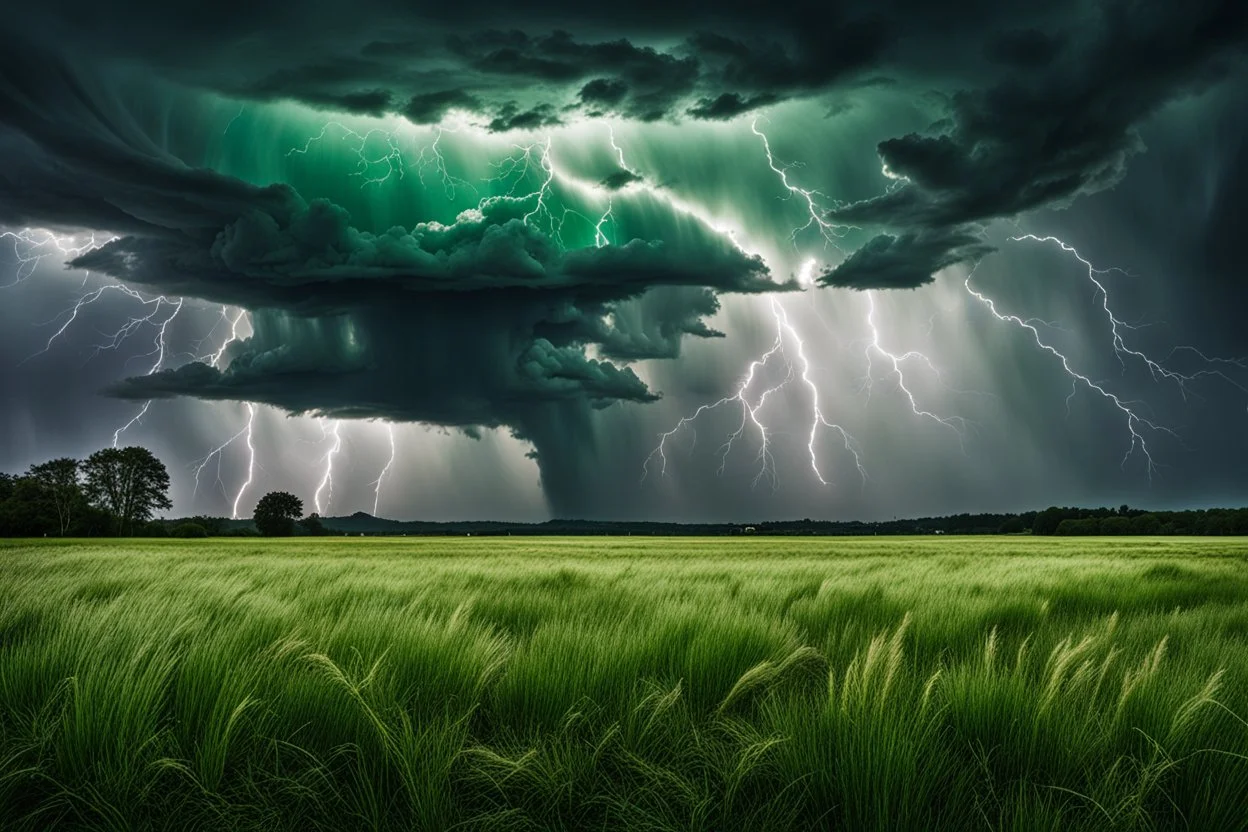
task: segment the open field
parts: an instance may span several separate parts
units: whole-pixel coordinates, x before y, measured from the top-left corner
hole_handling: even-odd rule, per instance
[[[534,538],[0,542],[0,828],[215,829],[493,829],[1244,830],[1248,815],[1248,538],[923,538]]]

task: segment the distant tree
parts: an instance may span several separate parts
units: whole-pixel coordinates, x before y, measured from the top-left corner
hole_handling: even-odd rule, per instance
[[[170,535],[175,538],[206,538],[208,534],[207,530],[200,524],[192,522],[183,522],[174,526],[170,531]]]
[[[132,534],[136,523],[143,523],[150,519],[157,509],[168,509],[173,506],[168,494],[170,479],[165,465],[148,450],[141,447],[106,448],[91,455],[82,466],[85,482],[85,493],[90,502],[110,513],[114,519],[117,534]]]
[[[12,489],[7,499],[0,503],[0,532],[6,536],[24,536],[35,537],[57,534],[58,528],[55,519],[55,510],[51,504],[51,499],[45,488],[31,478],[22,476],[11,479]]]
[[[302,514],[303,507],[301,500],[287,492],[268,492],[259,500],[254,511],[253,519],[258,531],[264,536],[291,536],[294,532],[295,522]]]
[[[1123,515],[1112,517],[1106,517],[1100,521],[1099,533],[1103,535],[1129,535],[1133,534],[1133,523],[1132,519]]]
[[[1150,513],[1146,513],[1132,518],[1132,533],[1136,535],[1155,535],[1160,534],[1162,530],[1162,526],[1160,521],[1156,514]]]
[[[197,515],[197,516],[186,518],[184,522],[188,522],[201,526],[205,531],[208,536],[219,536],[225,533],[228,524],[226,518],[206,515]]]
[[[322,536],[328,534],[328,531],[323,524],[320,515],[314,512],[299,522],[308,536]]]
[[[16,487],[17,476],[6,473],[0,473],[0,504],[8,500],[12,495]]]
[[[170,524],[159,519],[155,519],[142,524],[138,524],[131,533],[134,537],[145,537],[158,538],[171,536],[172,528]]]
[[[1021,517],[1013,517],[1004,521],[998,529],[998,533],[1003,534],[1019,534],[1029,530]]]
[[[56,514],[58,535],[64,536],[70,528],[73,520],[84,501],[80,480],[80,461],[66,457],[31,466],[26,475],[31,480],[38,484],[47,494]]]
[[[1231,512],[1217,511],[1208,511],[1200,519],[1196,527],[1197,533],[1205,535],[1225,535],[1230,533],[1231,523]]]
[[[1063,536],[1069,535],[1076,536],[1096,535],[1100,533],[1100,520],[1096,518],[1085,518],[1083,519],[1064,519],[1058,524],[1055,534]]]
[[[1032,532],[1036,535],[1056,535],[1059,524],[1066,518],[1066,514],[1061,508],[1051,507],[1038,513],[1033,523]]]

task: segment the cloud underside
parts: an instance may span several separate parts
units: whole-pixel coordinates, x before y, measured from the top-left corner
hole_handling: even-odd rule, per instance
[[[613,11],[546,2],[450,4],[416,13],[386,0],[352,4],[223,2],[203,11],[153,0],[131,0],[121,8],[69,2],[25,9],[23,27],[0,38],[0,224],[109,229],[122,238],[74,263],[151,291],[254,309],[255,335],[232,350],[223,370],[198,363],[121,383],[113,393],[139,399],[178,395],[267,402],[294,412],[421,421],[458,427],[507,426],[535,442],[548,490],[572,492],[591,449],[593,408],[656,398],[627,362],[676,355],[683,338],[717,336],[704,321],[717,310],[719,293],[776,290],[764,264],[709,231],[568,252],[526,221],[533,202],[500,196],[451,222],[369,231],[356,226],[344,208],[278,183],[262,187],[184,163],[137,125],[146,79],[245,101],[291,100],[332,112],[401,115],[416,123],[435,123],[455,111],[487,131],[541,131],[575,119],[728,120],[783,102],[881,85],[943,103],[946,116],[923,131],[883,139],[877,150],[895,185],[880,197],[837,207],[827,220],[863,230],[863,245],[819,278],[823,285],[859,289],[916,288],[944,268],[985,256],[984,225],[1111,187],[1141,147],[1133,128],[1165,103],[1239,71],[1248,25],[1248,4],[1231,0],[1168,4],[1050,2],[933,4],[916,1],[721,5],[668,2],[632,8],[644,26],[619,28]],[[635,185],[637,174],[623,170],[600,183],[607,193]]]

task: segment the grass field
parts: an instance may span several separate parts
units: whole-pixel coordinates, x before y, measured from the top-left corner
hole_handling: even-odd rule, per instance
[[[1245,830],[1248,811],[1248,539],[930,538],[781,539],[334,539],[0,543],[0,829],[466,829]]]

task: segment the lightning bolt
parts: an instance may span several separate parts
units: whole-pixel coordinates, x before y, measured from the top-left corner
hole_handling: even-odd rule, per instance
[[[397,451],[393,424],[387,424],[386,428],[389,444],[389,456],[377,479],[373,483],[375,496],[374,503],[373,515],[378,516],[382,485],[395,463]]]
[[[1174,431],[1143,416],[1128,402],[1073,368],[1068,357],[1043,339],[1035,323],[1017,316],[998,311],[995,302],[971,286],[971,282],[974,270],[965,279],[964,284],[967,292],[982,303],[996,319],[1015,325],[1029,332],[1037,347],[1058,359],[1064,371],[1072,383],[1072,392],[1067,398],[1067,407],[1080,385],[1109,401],[1124,417],[1129,436],[1129,445],[1120,465],[1124,467],[1137,450],[1144,456],[1149,481],[1157,468],[1142,429],[1165,433],[1178,438]]]
[[[332,437],[332,445],[322,460],[325,466],[323,476],[314,495],[314,503],[317,513],[323,515],[325,510],[331,504],[333,496],[333,465],[335,457],[341,449],[342,441],[340,432],[341,420],[334,420],[331,427],[326,428],[326,420],[320,420],[323,439],[328,439]],[[323,509],[322,494],[326,495]]]
[[[743,433],[747,417],[757,427],[760,438],[760,470],[753,480],[754,486],[765,476],[770,476],[774,489],[777,484],[773,461],[767,444],[768,430],[757,414],[767,397],[794,380],[791,364],[789,375],[778,385],[765,391],[754,406],[750,405],[746,396],[756,370],[777,350],[783,350],[784,336],[794,345],[800,378],[810,395],[810,428],[807,447],[812,473],[821,484],[830,485],[820,466],[816,447],[821,428],[831,429],[841,437],[844,448],[851,456],[862,480],[866,482],[866,472],[857,443],[844,427],[830,420],[821,408],[818,386],[810,376],[811,366],[805,352],[804,338],[790,319],[784,305],[773,296],[769,301],[769,308],[776,326],[777,337],[772,349],[750,364],[745,379],[734,395],[700,407],[689,416],[682,418],[672,430],[660,434],[659,443],[643,463],[643,482],[649,472],[650,461],[657,455],[662,461],[660,471],[665,474],[667,462],[665,446],[667,440],[704,413],[734,401],[739,402],[743,409],[742,425],[721,448],[720,474],[733,441]],[[802,189],[789,181],[787,172],[791,165],[781,165],[775,161],[767,136],[758,129],[757,120],[751,124],[751,131],[761,138],[769,166],[779,177],[784,187],[804,204],[808,218],[806,224],[794,230],[790,238],[795,242],[797,233],[815,226],[826,242],[833,245],[843,229],[824,220],[815,200],[817,192]],[[699,211],[683,211],[703,220],[711,228],[726,236],[742,251],[752,254],[723,223],[707,218]],[[798,283],[811,284],[816,261],[807,259],[798,274]],[[623,152],[611,133],[611,144],[623,169],[635,173],[625,162]],[[683,206],[677,200],[666,200],[679,211]],[[661,195],[667,192],[654,190]]]
[[[935,364],[926,354],[913,350],[900,354],[890,351],[883,345],[881,333],[875,319],[876,310],[874,292],[867,292],[868,310],[865,323],[871,335],[864,352],[867,364],[864,386],[869,396],[873,385],[873,353],[887,362],[899,390],[906,398],[912,412],[915,416],[933,421],[956,432],[964,452],[966,430],[969,422],[963,418],[941,416],[920,406],[914,394],[907,384],[904,366],[907,362],[918,362],[926,366],[946,389],[952,389],[945,385]],[[768,165],[792,199],[797,200],[802,207],[806,218],[805,224],[794,228],[789,239],[796,244],[797,235],[810,228],[816,228],[826,243],[838,248],[836,240],[855,227],[832,224],[825,219],[826,211],[820,201],[825,196],[817,191],[803,188],[791,181],[788,171],[800,167],[800,163],[781,163],[775,158],[768,136],[759,127],[759,118],[751,122],[751,132],[759,138]],[[808,272],[803,282],[813,283],[813,275]]]
[[[434,127],[434,137],[430,145],[422,149],[414,164],[417,169],[422,185],[426,185],[426,175],[436,176],[442,185],[445,197],[449,201],[453,201],[461,188],[470,190],[476,193],[477,189],[467,181],[450,173],[440,147],[444,128],[440,125]],[[445,132],[456,132],[451,129]]]
[[[155,357],[145,375],[151,375],[163,368],[169,356],[167,336],[169,327],[184,309],[184,299],[159,296],[150,299],[122,284],[109,283],[81,295],[56,319],[65,318],[39,351],[26,358],[25,362],[48,352],[78,319],[83,309],[97,302],[108,293],[120,293],[138,301],[141,307],[151,310],[131,318],[94,349],[93,355],[105,350],[115,350],[146,325],[155,329],[152,350],[134,358]],[[57,253],[67,262],[118,238],[110,237],[101,243],[93,232],[88,233],[86,241],[78,242],[79,235],[59,236],[45,229],[26,228],[16,232],[6,230],[0,237],[12,241],[17,265],[14,281],[5,288],[10,288],[30,278],[44,258]],[[117,448],[123,434],[143,419],[152,405],[149,399],[133,417],[114,431],[111,445]],[[83,287],[90,278],[88,271],[84,276]]]
[[[58,253],[63,261],[73,259],[117,239],[114,235],[101,242],[97,241],[95,232],[87,232],[87,241],[80,243],[76,242],[79,235],[58,235],[46,229],[28,228],[17,231],[6,231],[0,234],[0,239],[12,241],[17,266],[13,282],[1,288],[9,288],[31,277],[45,257]],[[84,286],[91,273],[84,272]]]
[[[513,145],[513,153],[490,165],[496,170],[496,175],[489,178],[486,182],[511,183],[505,195],[509,198],[535,201],[533,208],[523,215],[522,220],[525,224],[539,225],[544,222],[548,234],[563,248],[563,228],[569,216],[577,216],[589,222],[588,218],[566,205],[557,217],[550,205],[554,183],[557,175],[555,164],[551,154],[552,140],[547,135],[543,140],[525,145]],[[534,179],[538,181],[537,187],[525,195],[517,194],[520,184]],[[483,199],[479,204],[479,209],[499,198],[491,196]]]
[[[873,385],[872,353],[878,354],[889,364],[889,374],[895,377],[897,386],[906,399],[913,414],[918,417],[927,419],[950,429],[957,434],[965,453],[965,433],[969,421],[960,416],[948,417],[938,415],[919,406],[914,394],[907,385],[903,365],[908,361],[915,361],[927,366],[944,387],[940,372],[926,354],[913,350],[900,354],[889,351],[882,344],[880,332],[875,321],[875,293],[869,290],[866,294],[868,306],[866,320],[871,336],[864,353],[867,363],[867,371],[863,381],[869,399]]]
[[[477,192],[476,187],[466,180],[451,173],[440,145],[444,133],[458,131],[439,125],[435,126],[430,144],[422,148],[410,165],[405,159],[399,141],[399,131],[375,127],[361,133],[337,121],[329,121],[321,128],[320,132],[306,140],[302,147],[291,147],[286,156],[307,155],[313,145],[329,138],[335,132],[357,158],[357,168],[351,175],[362,178],[361,188],[381,184],[394,179],[403,180],[408,167],[414,168],[422,185],[428,187],[430,178],[439,182],[448,201],[453,201],[461,189]],[[381,144],[371,153],[370,148]]]
[[[85,242],[77,242],[78,235],[57,235],[45,229],[27,228],[16,232],[7,231],[0,234],[0,238],[12,241],[17,266],[13,281],[2,288],[10,288],[28,279],[36,270],[44,258],[58,253],[63,261],[68,261],[119,238],[113,236],[103,241],[98,241],[94,232],[88,233]],[[80,295],[69,308],[54,319],[66,318],[46,342],[44,348],[25,359],[29,360],[50,350],[54,344],[74,323],[82,309],[98,301],[107,292],[119,292],[139,301],[142,306],[154,306],[150,314],[132,319],[111,337],[111,344],[98,346],[96,350],[116,348],[145,323],[152,323],[161,310],[163,304],[180,305],[180,299],[175,302],[162,296],[150,299],[123,285],[112,283]],[[90,278],[90,272],[84,272],[83,287]]]
[[[1207,368],[1221,365],[1241,369],[1248,368],[1248,362],[1243,359],[1226,359],[1207,356],[1197,348],[1185,345],[1174,348],[1166,359],[1158,361],[1141,351],[1127,345],[1122,331],[1134,331],[1140,328],[1117,317],[1111,308],[1109,293],[1102,279],[1112,273],[1129,274],[1118,267],[1098,268],[1069,244],[1054,236],[1040,237],[1032,233],[1008,238],[1013,242],[1031,242],[1056,245],[1064,252],[1073,256],[1086,270],[1087,279],[1094,287],[1110,329],[1111,343],[1115,356],[1125,373],[1128,360],[1134,359],[1146,368],[1155,382],[1169,381],[1175,384],[1186,402],[1190,392],[1187,385],[1200,378],[1217,377],[1244,392],[1248,392],[1248,388],[1219,369],[1204,369],[1188,374],[1169,369],[1163,362],[1179,352],[1190,352],[1204,362]]]
[[[811,427],[807,447],[809,454],[811,467],[821,484],[829,485],[820,470],[815,446],[821,426],[828,428],[841,435],[845,449],[853,458],[855,465],[864,484],[867,477],[856,443],[843,427],[828,420],[820,408],[818,387],[809,376],[810,364],[805,354],[804,342],[797,330],[792,326],[782,305],[773,296],[771,300],[773,313],[776,317],[778,323],[796,343],[798,360],[801,365],[801,379],[810,391],[812,413]],[[813,261],[808,261],[807,270],[813,270],[814,265]]]
[[[761,392],[754,404],[750,404],[749,393],[757,374],[775,354],[783,356],[783,341],[781,332],[778,328],[776,339],[768,350],[748,364],[746,372],[733,395],[724,397],[713,403],[701,405],[691,414],[682,418],[673,428],[660,434],[658,444],[643,462],[642,481],[648,476],[650,463],[657,456],[661,461],[659,475],[666,475],[668,460],[666,453],[666,442],[685,428],[691,427],[703,414],[734,403],[741,407],[741,424],[730,434],[719,449],[720,460],[719,473],[723,473],[727,458],[735,443],[751,424],[758,432],[760,444],[757,458],[761,465],[753,480],[754,486],[765,477],[769,477],[774,487],[777,481],[774,468],[774,462],[768,446],[769,431],[758,415],[768,396],[780,389],[792,378],[792,364],[788,365],[788,373],[782,382]]]
[[[855,227],[843,226],[830,223],[825,219],[826,212],[816,199],[825,196],[818,191],[801,188],[789,180],[788,171],[794,168],[801,167],[801,163],[778,163],[771,149],[769,138],[758,126],[759,119],[755,118],[751,124],[751,131],[760,138],[768,165],[791,196],[801,202],[805,209],[806,221],[804,225],[793,229],[789,239],[796,244],[797,235],[806,230],[816,228],[826,243],[838,248],[836,240]]]
[[[153,351],[146,355],[156,355],[155,360],[145,375],[151,375],[159,371],[165,363],[167,352],[167,331],[169,326],[182,310],[184,304],[181,298],[171,301],[161,298],[157,298],[157,311],[160,307],[160,301],[165,300],[174,306],[174,310],[157,328]],[[113,433],[112,445],[115,449],[119,444],[121,436],[132,427],[140,422],[150,408],[152,401],[148,400],[141,407],[138,413]],[[144,320],[150,323],[150,318]]]
[[[254,403],[246,402],[247,419],[242,429],[194,463],[195,494],[199,492],[201,476],[207,466],[216,458],[216,479],[218,487],[225,493],[225,487],[222,479],[221,464],[224,451],[240,439],[244,440],[247,453],[247,475],[231,499],[232,512],[231,519],[238,519],[242,498],[254,481],[256,462],[256,448],[254,442],[254,426],[257,409]],[[246,311],[240,308],[231,319],[228,307],[222,305],[219,319],[229,324],[229,334],[215,352],[199,358],[214,367],[220,367],[228,346],[241,338],[240,329],[246,319]]]
[[[361,188],[386,182],[392,177],[403,178],[406,166],[394,131],[376,128],[360,133],[337,121],[330,121],[323,126],[318,134],[308,139],[302,147],[294,147],[287,152],[286,156],[306,155],[314,144],[326,139],[332,131],[340,134],[341,139],[357,157],[357,169],[350,175],[362,178]],[[382,147],[375,153],[370,154],[370,141],[379,136]]]
[[[228,134],[233,125],[243,116],[245,109],[245,105],[241,105],[239,109],[238,113],[231,118],[224,129],[222,133],[223,136]]]
[[[108,292],[117,292],[139,301],[141,307],[153,307],[149,313],[131,318],[118,330],[109,337],[108,342],[97,345],[93,355],[103,350],[116,349],[145,324],[151,324],[160,330],[163,324],[155,322],[164,306],[168,305],[180,311],[182,299],[172,299],[162,296],[147,298],[122,284],[107,284],[94,290],[84,293],[74,300],[70,307],[54,318],[53,322],[61,318],[65,319],[47,340],[43,348],[24,360],[28,361],[50,351],[54,344],[74,323],[83,309],[97,302]],[[156,352],[163,350],[163,341],[158,341]]]
[[[612,244],[604,231],[604,226],[610,223],[614,224],[613,209],[613,200],[609,194],[606,208],[597,221],[594,227],[595,235],[595,245],[600,248]]]

